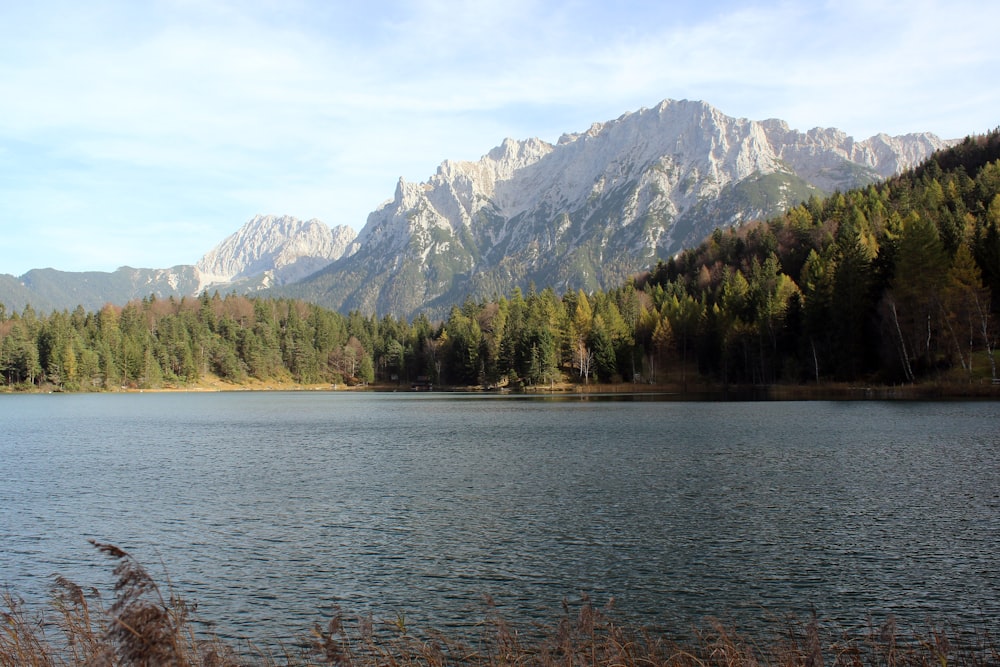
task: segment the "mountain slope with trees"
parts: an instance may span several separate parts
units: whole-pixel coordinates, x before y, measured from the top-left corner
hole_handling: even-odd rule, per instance
[[[971,377],[977,360],[988,365],[988,375],[996,377],[995,359],[997,300],[1000,290],[1000,134],[995,131],[936,154],[917,168],[881,184],[807,202],[776,218],[713,234],[705,243],[656,268],[646,286],[655,302],[686,302],[699,312],[699,357],[701,370],[723,380],[762,383],[827,378],[850,380],[875,376],[885,382],[912,381],[958,367]]]
[[[705,102],[666,100],[652,109],[643,109],[591,127],[585,132],[564,135],[555,145],[537,139],[507,140],[476,162],[445,161],[431,178],[421,183],[398,182],[394,197],[370,214],[353,251],[316,274],[280,292],[338,309],[407,316],[422,312],[436,317],[446,315],[451,304],[466,298],[496,298],[517,286],[526,291],[532,282],[561,291],[607,289],[706,237],[713,229],[745,219],[772,216],[809,197],[871,184],[917,164],[948,143],[928,133],[891,137],[881,134],[859,142],[838,130],[817,128],[802,134],[779,120],[754,121],[729,117]]]
[[[87,313],[83,308],[41,316],[29,307],[14,313],[0,307],[0,383],[9,387],[51,386],[73,390],[184,385],[210,374],[237,384],[251,379],[289,379],[303,384],[337,382],[429,383],[481,387],[547,385],[559,382],[655,382],[703,379],[725,384],[815,383],[828,381],[906,383],[942,378],[964,382],[996,378],[997,319],[1000,309],[1000,129],[939,152],[918,167],[882,183],[821,198],[814,197],[777,217],[717,230],[702,243],[611,290],[514,289],[508,296],[453,305],[443,321],[336,312],[297,300],[231,295],[142,300]]]

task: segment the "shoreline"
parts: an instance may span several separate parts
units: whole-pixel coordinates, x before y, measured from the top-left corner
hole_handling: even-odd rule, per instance
[[[676,382],[652,384],[626,383],[584,384],[563,382],[545,386],[484,388],[480,386],[442,386],[438,388],[416,390],[405,384],[375,383],[363,385],[320,383],[302,384],[290,381],[266,381],[256,380],[235,384],[213,376],[194,383],[153,387],[126,387],[93,391],[69,391],[53,386],[21,390],[5,386],[0,388],[0,394],[54,394],[183,393],[255,392],[362,392],[385,393],[430,393],[434,394],[465,393],[529,397],[658,397],[663,400],[686,401],[818,401],[841,400],[853,401],[870,400],[1000,400],[1000,383],[991,382],[969,383],[941,381],[901,385],[888,385],[834,382],[803,385],[721,385],[704,382]]]

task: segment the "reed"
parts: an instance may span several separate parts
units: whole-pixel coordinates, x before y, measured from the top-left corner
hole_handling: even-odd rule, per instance
[[[499,614],[491,600],[486,600],[487,614],[473,633],[460,636],[409,628],[403,617],[377,623],[371,616],[349,619],[340,609],[303,636],[292,639],[295,648],[263,649],[249,642],[239,647],[199,633],[193,607],[169,591],[166,596],[144,567],[125,551],[111,544],[93,543],[96,548],[115,563],[114,602],[105,608],[97,589],[85,589],[61,576],[54,579],[50,606],[33,610],[9,590],[0,596],[0,667],[228,667],[258,665],[262,667],[335,665],[341,667],[821,667],[982,667],[1000,665],[1000,653],[993,639],[992,619],[974,633],[944,626],[917,632],[901,629],[891,617],[858,630],[825,626],[818,618],[775,623],[769,636],[748,636],[714,620],[682,640],[616,622],[612,610],[595,607],[587,598],[574,608],[564,602],[564,614],[551,625],[514,626]]]

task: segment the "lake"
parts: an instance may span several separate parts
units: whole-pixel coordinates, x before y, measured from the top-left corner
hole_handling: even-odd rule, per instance
[[[618,618],[681,633],[713,616],[751,630],[787,616],[811,614],[850,627],[892,614],[903,623],[945,622],[978,627],[1000,618],[1000,404],[988,402],[690,402],[641,397],[539,397],[439,394],[322,392],[0,396],[0,582],[29,600],[44,599],[55,573],[102,589],[108,601],[111,564],[87,540],[115,543],[135,555],[161,583],[168,582],[226,637],[287,640],[301,635],[336,608],[389,620],[402,613],[412,627],[466,629],[485,616],[484,595],[492,597],[501,613],[514,623],[557,621],[563,598],[577,602],[584,593],[601,606],[613,598]]]

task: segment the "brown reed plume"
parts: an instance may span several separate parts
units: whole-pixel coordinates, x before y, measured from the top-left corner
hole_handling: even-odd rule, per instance
[[[49,648],[45,640],[41,623],[29,615],[22,600],[6,589],[2,595],[3,609],[0,613],[0,667],[47,667],[52,664]]]
[[[454,635],[411,628],[402,614],[382,622],[363,616],[352,624],[338,608],[327,623],[317,624],[310,636],[296,638],[297,650],[278,656],[247,641],[242,651],[217,639],[196,639],[193,609],[176,595],[164,595],[146,569],[125,551],[113,545],[92,542],[97,549],[115,562],[115,602],[105,609],[97,592],[56,576],[50,613],[31,612],[23,601],[8,590],[0,595],[0,667],[279,667],[311,667],[331,664],[340,667],[757,667],[995,667],[1000,665],[1000,652],[994,639],[997,619],[984,619],[982,629],[940,627],[921,632],[902,630],[892,618],[860,628],[827,627],[815,615],[805,623],[793,619],[770,628],[777,634],[748,636],[712,619],[682,640],[672,640],[668,634],[618,624],[611,607],[597,608],[586,596],[576,606],[564,601],[562,617],[553,625],[536,624],[521,628],[504,619],[491,599],[486,598],[487,615],[472,632]]]
[[[65,648],[69,659],[75,664],[87,665],[99,663],[105,649],[101,637],[101,624],[104,619],[104,610],[100,603],[100,593],[95,589],[85,590],[79,585],[60,575],[56,577],[52,590],[52,598],[53,606],[57,612],[56,623],[63,635]],[[91,605],[87,598],[94,600],[97,606],[96,615],[91,613]]]
[[[104,635],[103,649],[84,664],[105,666],[154,667],[227,667],[238,664],[232,649],[217,641],[196,639],[190,616],[190,608],[184,600],[172,593],[166,599],[155,581],[144,567],[127,552],[116,546],[90,540],[100,552],[118,562],[113,571],[116,578],[114,589],[116,597],[107,614],[107,625]]]
[[[105,633],[106,647],[98,662],[112,664],[112,656],[107,654],[111,649],[120,664],[143,666],[185,667],[189,663],[183,650],[182,631],[187,623],[187,608],[181,601],[172,598],[168,604],[152,577],[130,554],[116,546],[90,540],[100,552],[118,562],[113,571],[116,578],[114,587],[116,598],[109,611],[109,623]]]

